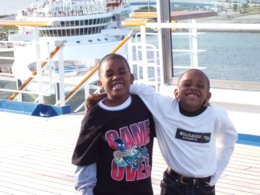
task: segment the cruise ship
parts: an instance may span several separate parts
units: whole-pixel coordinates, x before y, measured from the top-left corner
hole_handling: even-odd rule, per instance
[[[63,55],[63,60],[67,67],[67,71],[78,70],[85,70],[113,48],[131,31],[121,26],[121,21],[128,17],[131,10],[128,0],[66,0],[40,0],[34,2],[25,9],[19,11],[14,22],[20,22],[19,31],[14,33],[10,33],[8,40],[15,42],[14,47],[14,56],[15,60],[12,69],[17,78],[23,79],[29,75],[36,69],[36,62],[42,63],[46,59],[50,58],[50,53],[60,44],[64,44]],[[53,59],[54,67],[57,71],[57,57]],[[29,23],[33,24],[33,26],[25,25]]]

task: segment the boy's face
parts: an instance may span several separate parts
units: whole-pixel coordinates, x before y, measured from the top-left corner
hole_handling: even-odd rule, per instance
[[[130,71],[127,64],[126,63],[123,59],[110,59],[102,62],[100,69],[100,79],[98,83],[100,87],[104,89],[107,93],[108,99],[113,100],[118,100],[120,104],[121,102],[119,101],[123,101],[127,99],[129,95],[129,89],[131,84],[133,83],[134,77],[130,72]]]
[[[195,70],[191,70],[191,71],[186,72],[179,81],[177,89],[175,89],[175,96],[179,101],[182,108],[183,109],[187,111],[193,112],[197,110],[203,106],[205,104],[207,104],[211,96],[211,94],[209,91],[209,82],[206,77],[205,75],[204,75],[200,72]]]

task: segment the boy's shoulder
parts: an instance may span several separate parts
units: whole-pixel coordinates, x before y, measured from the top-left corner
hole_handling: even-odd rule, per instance
[[[224,109],[220,107],[212,105],[211,105],[208,107],[210,112],[211,112],[211,114],[217,118],[221,119],[222,117],[222,119],[227,117],[228,115],[227,111]]]
[[[137,100],[141,99],[139,95],[135,94],[132,94],[131,92],[131,96],[133,100]]]
[[[133,104],[134,103],[139,103],[144,104],[144,103],[140,96],[136,94],[131,94]]]
[[[226,113],[226,110],[225,110],[221,107],[213,105],[210,105],[209,108],[213,111],[217,113]]]

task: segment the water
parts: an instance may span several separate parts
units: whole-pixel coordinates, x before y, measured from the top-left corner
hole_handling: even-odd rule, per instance
[[[243,81],[260,82],[260,33],[236,32],[207,32],[198,35],[198,48],[207,51],[203,52],[199,52],[198,59],[199,57],[199,66],[208,67],[204,70],[210,79],[217,79],[230,80]],[[173,36],[173,49],[188,49],[189,43],[187,36]],[[173,58],[174,65],[178,65],[182,66],[190,63],[190,59],[188,55],[180,55]]]

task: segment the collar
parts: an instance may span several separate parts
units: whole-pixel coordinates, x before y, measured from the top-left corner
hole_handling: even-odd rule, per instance
[[[98,102],[98,105],[105,110],[112,111],[117,111],[122,110],[126,108],[131,104],[132,100],[131,94],[126,101],[119,105],[114,107],[111,107],[104,104],[103,102],[105,99],[105,98],[102,100]]]
[[[197,110],[193,112],[190,112],[185,110],[181,108],[180,103],[179,105],[179,109],[180,113],[186,116],[193,117],[194,116],[198,116],[199,115],[207,109],[207,105],[206,107],[204,106],[203,106]]]

